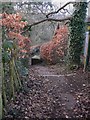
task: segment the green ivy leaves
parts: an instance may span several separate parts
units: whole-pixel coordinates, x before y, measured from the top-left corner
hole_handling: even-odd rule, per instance
[[[2,46],[2,59],[4,63],[7,62],[9,62],[11,58],[11,52],[14,47],[13,41],[5,41]]]
[[[69,64],[74,65],[72,64],[76,65],[79,65],[81,61],[80,62],[80,57],[82,53],[84,40],[85,40],[85,32],[86,24],[85,26],[86,13],[87,3],[85,2],[81,2],[79,3],[75,3],[75,10],[73,14],[73,16],[70,22],[69,27],[70,32],[69,41],[68,57],[68,64],[71,65]]]

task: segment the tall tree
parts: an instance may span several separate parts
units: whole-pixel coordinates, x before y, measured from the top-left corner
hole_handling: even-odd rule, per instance
[[[81,61],[80,62],[80,57],[82,53],[84,43],[85,37],[85,24],[86,14],[87,8],[86,10],[87,6],[87,2],[77,2],[74,4],[75,10],[73,14],[72,18],[69,25],[70,34],[69,38],[68,53],[68,63],[69,67],[78,66],[79,66]]]

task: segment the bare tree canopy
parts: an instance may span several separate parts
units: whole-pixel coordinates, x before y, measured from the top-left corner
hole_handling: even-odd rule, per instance
[[[57,10],[56,11],[47,13],[48,14],[43,13],[45,16],[45,18],[41,20],[30,24],[24,32],[23,30],[23,33],[27,31],[29,29],[34,26],[42,23],[48,21],[62,22],[64,22],[71,19],[73,17],[71,16],[70,16],[62,18],[57,18],[57,19],[49,16],[52,15],[56,14],[60,11],[62,10],[66,10],[65,7],[71,4],[74,4],[76,2],[69,2],[67,3],[61,7]],[[31,4],[26,2],[25,2],[25,4]],[[23,5],[24,5],[24,3],[20,4]],[[42,13],[42,10],[41,11]],[[67,11],[68,13],[68,10]]]

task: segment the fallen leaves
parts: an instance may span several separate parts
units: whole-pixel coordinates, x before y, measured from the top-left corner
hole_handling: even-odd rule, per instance
[[[30,78],[25,81],[26,86],[27,87],[25,88],[30,90],[27,92],[22,92],[18,95],[16,95],[16,99],[15,103],[12,99],[12,101],[8,106],[8,115],[6,116],[10,117],[11,116],[21,118],[28,120],[31,118],[47,119],[50,118],[86,118],[90,117],[90,98],[89,100],[90,87],[88,83],[87,85],[87,79],[85,78],[89,78],[85,75],[83,75],[79,72],[74,74],[74,78],[73,76],[72,78],[73,74],[69,76],[57,77],[56,79],[56,76],[52,77],[44,77],[40,75],[47,73],[51,75],[52,74],[58,72],[56,66],[51,67],[49,66],[50,67],[43,66],[45,67],[39,66],[34,66],[30,68],[29,77]],[[79,90],[77,89],[78,87],[79,89]],[[84,86],[82,85],[85,84]],[[63,79],[63,83],[62,81]],[[32,82],[32,86],[31,84]]]

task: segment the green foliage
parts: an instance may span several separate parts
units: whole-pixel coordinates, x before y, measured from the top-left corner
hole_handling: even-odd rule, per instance
[[[13,41],[5,41],[4,43],[3,41],[2,49],[3,47],[2,56],[3,63],[7,63],[6,62],[8,63],[10,60],[12,56],[11,57],[11,52],[14,47],[14,45]]]
[[[3,2],[0,7],[0,8],[2,11],[3,12],[10,14],[15,13],[14,9],[13,4],[12,2]]]
[[[0,120],[2,119],[2,96],[0,91]]]
[[[16,65],[20,75],[23,76],[29,75],[28,74],[28,67],[26,65],[27,62],[25,62],[25,65],[22,61],[22,60],[20,60],[16,62]],[[22,59],[24,60],[26,59]]]
[[[12,50],[14,46],[13,41],[5,41],[3,44],[4,51],[5,50]]]
[[[15,92],[20,92],[18,91],[22,89],[22,84],[21,77],[23,77],[24,75],[24,77],[28,74],[28,70],[25,66],[18,64],[18,60],[21,64],[21,60],[18,58],[22,58],[22,55],[26,53],[19,51],[22,50],[24,49],[23,45],[25,41],[26,44],[25,45],[29,43],[29,39],[27,37],[20,35],[22,31],[22,28],[20,34],[17,32],[19,28],[20,24],[18,23],[19,24],[17,30],[16,29],[14,30],[13,28],[17,28],[16,27],[17,24],[14,24],[12,29],[12,27],[11,28],[10,22],[11,24],[16,22],[17,23],[17,19],[21,21],[21,16],[20,16],[13,14],[11,14],[15,12],[13,7],[13,3],[3,3],[1,7],[0,5],[0,9],[2,6],[2,12],[5,14],[2,14],[6,16],[1,19],[5,22],[2,22],[2,50],[1,48],[2,52],[2,101],[0,101],[1,105],[3,104],[3,106],[6,110],[7,106],[7,101],[11,100],[13,98],[14,100],[15,96]],[[16,40],[13,36],[12,38],[13,34],[10,38],[9,34],[11,31],[11,33],[13,32],[15,36],[16,34]],[[19,43],[20,39],[21,41],[23,38],[24,40],[22,44],[22,40],[21,43],[20,45]],[[8,21],[7,18],[10,18]],[[6,20],[6,21],[3,20],[7,19]],[[28,48],[27,51],[29,48],[28,46]],[[14,20],[15,18],[16,20]],[[25,47],[27,47],[26,45]]]
[[[2,56],[2,61],[5,63],[10,61],[10,55],[7,51],[3,51]]]
[[[80,57],[82,53],[84,43],[85,37],[85,27],[86,29],[85,25],[86,13],[87,3],[85,2],[78,2],[73,6],[75,6],[75,10],[73,14],[73,16],[70,22],[69,27],[70,32],[69,41],[68,56],[68,64],[72,66],[74,65],[75,66],[80,65]]]

